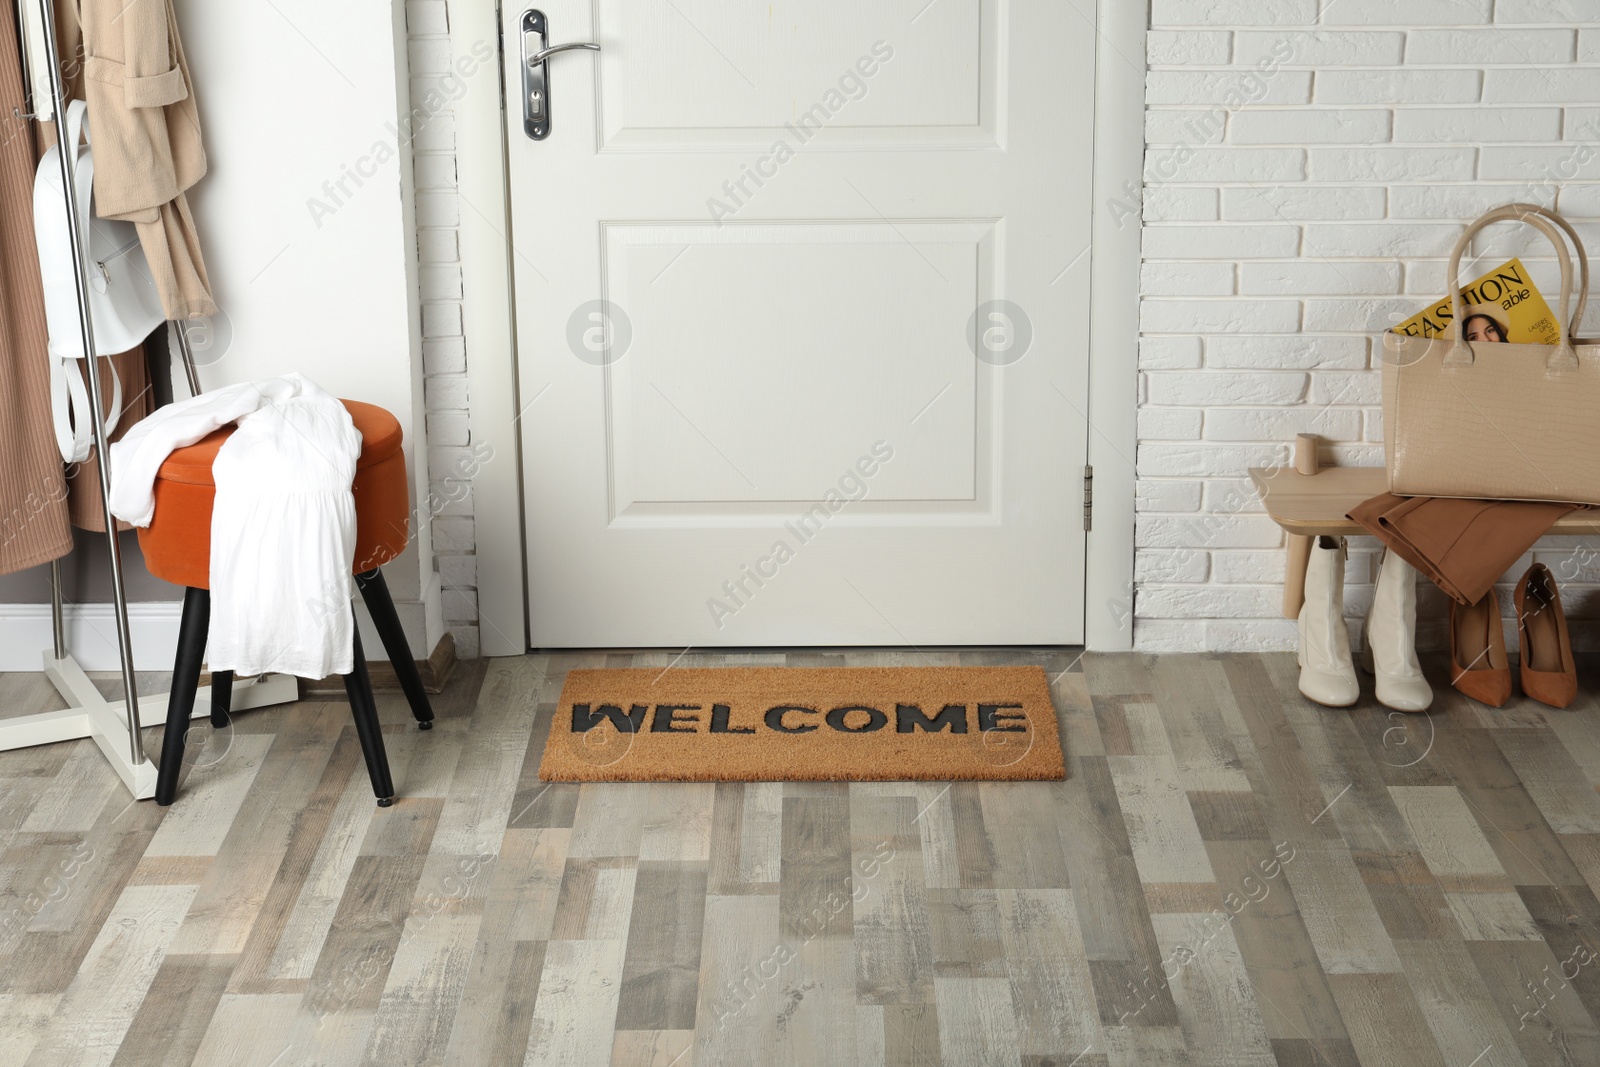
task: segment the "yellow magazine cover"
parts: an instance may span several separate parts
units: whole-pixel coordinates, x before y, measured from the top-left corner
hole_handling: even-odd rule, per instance
[[[1555,317],[1519,259],[1514,258],[1474,280],[1462,290],[1464,304],[1482,306],[1475,314],[1493,321],[1509,343],[1533,343],[1555,345],[1560,339]],[[1393,332],[1413,336],[1429,338],[1448,332],[1452,318],[1451,298],[1446,297],[1393,328]],[[1473,317],[1473,309],[1468,308],[1468,320]]]

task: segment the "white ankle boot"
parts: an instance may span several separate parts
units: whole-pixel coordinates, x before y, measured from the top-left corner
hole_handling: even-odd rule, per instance
[[[1374,601],[1364,629],[1365,665],[1376,676],[1376,697],[1380,704],[1397,711],[1420,712],[1432,705],[1433,693],[1422,672],[1415,650],[1416,613],[1416,569],[1392,552],[1385,552],[1375,586]]]
[[[1342,707],[1353,705],[1359,697],[1359,688],[1351,653],[1348,631],[1343,618],[1343,597],[1345,550],[1343,539],[1317,537],[1313,543],[1306,575],[1304,602],[1298,618],[1299,638],[1299,691],[1310,700],[1327,706]]]

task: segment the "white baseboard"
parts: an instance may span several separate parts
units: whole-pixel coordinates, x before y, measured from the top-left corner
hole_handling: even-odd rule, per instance
[[[40,672],[43,653],[53,648],[51,605],[47,604],[0,604],[0,672]],[[170,671],[174,661],[183,602],[179,601],[130,603],[129,610],[135,666],[138,671]],[[68,650],[85,671],[120,671],[115,621],[111,604],[68,605],[65,613]],[[415,655],[426,657],[434,645],[424,643],[426,606],[420,603],[397,601],[396,605]],[[388,660],[363,604],[358,610],[364,650],[369,661]]]
[[[40,672],[43,653],[53,648],[51,605],[47,604],[0,604],[0,672]],[[111,604],[68,605],[65,614],[68,649],[85,671],[120,671],[116,626]],[[181,601],[131,603],[128,608],[136,670],[171,670],[175,654],[182,607]]]

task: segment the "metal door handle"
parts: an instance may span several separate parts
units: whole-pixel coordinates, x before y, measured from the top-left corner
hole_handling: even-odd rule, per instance
[[[551,114],[547,65],[548,58],[560,52],[575,50],[601,50],[598,43],[572,43],[550,46],[548,36],[548,19],[539,9],[529,9],[523,12],[520,23],[522,39],[523,116],[525,133],[530,139],[541,140],[548,138],[551,128]]]
[[[527,63],[532,64],[541,63],[551,55],[569,50],[584,49],[598,51],[602,49],[598,43],[569,43],[542,49],[528,57]]]

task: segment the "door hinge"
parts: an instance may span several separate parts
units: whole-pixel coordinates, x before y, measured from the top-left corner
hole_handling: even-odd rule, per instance
[[[1092,529],[1093,487],[1093,469],[1091,465],[1085,465],[1083,469],[1083,530],[1087,532]]]

